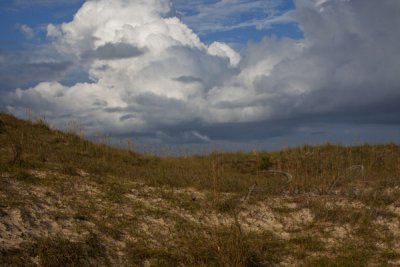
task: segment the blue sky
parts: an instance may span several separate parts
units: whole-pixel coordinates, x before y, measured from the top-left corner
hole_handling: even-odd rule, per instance
[[[400,99],[400,54],[398,50],[400,35],[397,29],[400,24],[400,2],[389,0],[239,0],[150,0],[146,1],[132,0],[3,0],[0,5],[0,109],[23,117],[27,108],[39,116],[45,116],[54,127],[63,128],[72,120],[79,122],[89,136],[99,131],[118,139],[132,137],[139,143],[212,146],[219,145],[248,149],[253,147],[270,148],[308,143],[334,142],[339,143],[400,141],[400,110],[397,103]]]
[[[84,2],[80,0],[76,1],[56,1],[50,2],[42,1],[21,1],[5,0],[0,3],[0,14],[2,25],[0,29],[1,43],[1,48],[9,48],[7,49],[18,47],[26,43],[40,44],[48,41],[46,37],[46,26],[51,23],[57,24],[71,20],[74,14]],[[25,35],[20,31],[18,30],[18,26],[23,24],[28,26],[34,30],[35,37],[31,39],[27,39]]]
[[[210,26],[211,29],[203,30],[204,24],[195,18],[206,8],[211,8],[215,10],[215,6],[219,2],[216,0],[204,0],[192,2],[179,0],[173,1],[176,14],[194,30],[201,38],[204,42],[209,43],[216,41],[221,41],[232,43],[244,44],[250,41],[260,41],[263,37],[273,35],[281,37],[298,38],[302,38],[302,33],[295,22],[290,22],[282,24],[273,24],[263,28],[257,28],[255,25],[235,27],[241,24],[255,20],[262,21],[267,21],[271,15],[267,9],[273,7],[275,15],[280,15],[288,11],[293,10],[294,4],[292,0],[270,1],[262,0],[260,6],[265,8],[250,9],[232,13],[224,18],[223,9],[216,11],[221,13],[221,17],[216,20]],[[46,28],[48,24],[60,24],[72,20],[73,16],[84,2],[83,0],[61,1],[47,1],[35,0],[31,1],[23,0],[5,0],[0,3],[0,14],[2,25],[0,29],[0,40],[2,49],[15,49],[26,44],[41,44],[49,41],[46,35]],[[19,25],[25,25],[31,28],[35,36],[33,38],[29,38],[19,29]],[[226,29],[217,29],[221,25],[226,26]],[[256,1],[243,1],[246,2],[258,2]]]

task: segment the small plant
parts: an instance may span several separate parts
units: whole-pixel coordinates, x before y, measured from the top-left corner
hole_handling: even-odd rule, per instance
[[[133,141],[131,140],[133,139],[127,139],[126,142],[127,150],[131,152],[133,152],[135,148],[135,145]]]
[[[8,139],[11,144],[12,149],[13,157],[11,161],[12,164],[21,164],[23,160],[22,157],[22,146],[21,142],[18,142],[17,137],[12,135],[8,130],[5,124],[1,119],[0,122],[0,134],[6,134],[6,135]]]
[[[23,182],[29,183],[33,183],[38,180],[37,179],[36,177],[27,171],[25,170],[19,170],[15,173],[14,178],[16,179]]]
[[[6,133],[6,127],[3,121],[1,119],[0,121],[0,134]]]
[[[95,234],[91,234],[82,242],[73,242],[61,237],[55,238],[56,237],[50,238],[40,239],[31,246],[31,255],[39,257],[42,266],[48,267],[69,266],[96,266],[109,264],[109,262],[106,258],[106,248],[102,246],[98,238]],[[98,262],[95,265],[93,261]]]
[[[67,124],[66,132],[71,134],[76,135],[82,138],[84,137],[84,129],[82,125],[76,120],[71,120],[73,121],[69,121]]]
[[[240,203],[240,200],[236,197],[230,197],[226,198],[216,201],[215,206],[216,210],[221,213],[234,214]]]
[[[36,126],[44,129],[48,131],[50,131],[50,127],[48,122],[45,116],[41,117],[37,119],[36,118],[35,124]]]
[[[269,156],[267,155],[263,155],[260,159],[258,169],[261,170],[269,170],[273,165],[271,160]]]
[[[79,175],[79,173],[76,168],[73,164],[69,163],[65,162],[67,163],[62,164],[61,167],[61,172],[66,175],[75,176]]]

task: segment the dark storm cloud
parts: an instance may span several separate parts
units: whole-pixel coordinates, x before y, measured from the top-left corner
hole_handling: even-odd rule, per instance
[[[400,2],[396,1],[365,1],[361,0],[339,1],[327,1],[317,6],[314,1],[296,0],[297,9],[293,13],[305,35],[305,40],[300,42],[293,40],[268,38],[259,43],[250,44],[242,63],[242,69],[250,68],[268,59],[275,63],[269,73],[255,75],[253,82],[256,96],[250,99],[250,103],[241,99],[237,101],[228,101],[217,103],[222,107],[252,106],[260,105],[268,107],[272,114],[267,121],[295,118],[300,115],[311,120],[319,117],[321,121],[334,117],[338,121],[368,122],[383,123],[394,120],[399,110],[392,100],[400,98],[400,57],[397,44],[400,44],[400,32],[396,29],[400,22]]]
[[[129,115],[124,115],[119,118],[121,122],[122,121],[124,121],[137,117],[134,115],[127,114]]]
[[[112,108],[105,108],[102,110],[108,113],[117,113],[129,111],[129,108],[114,107]]]
[[[202,81],[203,80],[197,77],[191,76],[178,76],[180,77],[173,78],[173,80],[183,83],[194,83],[198,82],[201,83]]]
[[[68,70],[73,64],[67,61],[53,62],[28,62],[16,56],[7,56],[4,62],[0,62],[0,90],[9,90],[14,89],[18,87],[27,87],[42,81],[48,81],[59,80],[63,78],[65,74]]]
[[[137,105],[138,106],[133,109],[137,114],[141,114],[141,117],[150,125],[149,129],[153,130],[162,129],[161,125],[173,125],[176,120],[179,120],[183,122],[192,120],[191,110],[184,101],[179,100],[171,98],[168,98],[156,95],[152,93],[145,93],[135,97]],[[159,114],[164,110],[170,111],[166,114],[163,114],[162,121]]]
[[[141,56],[147,50],[138,48],[130,44],[122,43],[107,43],[99,47],[95,50],[88,51],[81,56],[84,58],[91,59],[110,60],[123,59]]]

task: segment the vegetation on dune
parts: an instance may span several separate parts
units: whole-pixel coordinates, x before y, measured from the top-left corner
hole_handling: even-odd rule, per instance
[[[343,146],[328,144],[321,146],[306,146],[274,152],[228,153],[179,157],[159,157],[133,152],[129,144],[125,150],[85,140],[76,132],[64,132],[51,129],[44,120],[24,121],[7,114],[0,114],[0,262],[7,266],[180,266],[283,266],[292,264],[306,266],[337,266],[396,265],[400,262],[400,148],[397,144],[377,145]]]

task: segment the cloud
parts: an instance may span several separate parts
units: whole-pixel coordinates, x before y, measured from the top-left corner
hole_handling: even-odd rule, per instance
[[[39,46],[35,45],[25,45],[20,49],[7,51],[7,50],[0,51],[0,91],[15,89],[15,88],[20,87],[24,88],[36,85],[38,82],[47,81],[55,81],[62,80],[73,67],[73,62],[67,58],[60,56],[52,46],[44,45]]]
[[[192,130],[194,131],[189,131],[184,133],[184,138],[189,141],[193,143],[199,143],[197,142],[207,143],[211,141],[209,137],[198,132],[199,131]]]
[[[255,121],[319,114],[336,113],[341,110],[359,109],[371,106],[378,102],[384,103],[389,99],[398,97],[400,80],[396,74],[400,69],[399,58],[395,44],[400,41],[400,34],[392,28],[400,22],[395,13],[399,11],[400,4],[389,1],[384,3],[366,2],[358,0],[325,2],[322,10],[314,1],[298,0],[292,17],[297,20],[305,35],[305,40],[266,38],[259,43],[250,43],[245,53],[240,67],[241,71],[237,78],[224,84],[224,86],[211,90],[209,95],[214,107],[213,115],[221,121]],[[367,112],[374,113],[375,109]],[[372,17],[381,19],[373,20]]]
[[[124,43],[107,43],[101,46],[100,46],[94,50],[91,50],[83,53],[81,57],[91,59],[110,60],[121,59],[136,57],[141,55],[145,53],[144,49],[140,49],[132,45]]]
[[[173,80],[183,83],[198,83],[196,82],[202,83],[202,79],[197,77],[191,76],[178,76],[180,77],[173,78]]]
[[[23,8],[28,8],[34,6],[45,6],[60,5],[78,3],[85,1],[83,0],[11,0],[12,4],[14,7]]]
[[[71,22],[48,26],[48,34],[53,40],[52,48],[88,73],[90,81],[74,83],[68,86],[58,81],[47,80],[26,90],[18,89],[7,97],[7,109],[18,114],[28,107],[52,120],[57,125],[62,126],[73,118],[82,122],[90,134],[100,130],[116,136],[138,135],[171,142],[208,142],[226,140],[259,139],[312,132],[322,132],[324,122],[341,125],[346,123],[363,124],[399,124],[396,116],[400,111],[396,101],[400,98],[400,56],[398,49],[400,34],[396,27],[400,22],[400,3],[396,1],[339,0],[335,1],[295,0],[296,8],[288,14],[291,21],[296,21],[304,33],[304,40],[295,40],[287,38],[267,37],[260,42],[249,43],[241,55],[224,43],[216,42],[210,45],[205,45],[192,30],[176,17],[170,1],[164,0],[131,1],[117,0],[96,0],[86,2],[76,14]],[[235,1],[217,2],[227,7],[227,14],[235,14],[237,8],[244,6],[250,11],[268,1]]]
[[[117,1],[100,0],[87,1],[75,15],[73,21],[58,26],[48,25],[48,34],[53,40],[53,47],[61,54],[75,62],[79,62],[89,75],[91,82],[76,83],[71,86],[65,86],[58,82],[43,82],[27,90],[19,90],[10,96],[9,105],[10,110],[16,112],[33,103],[44,101],[45,105],[33,104],[37,113],[44,114],[61,126],[65,123],[65,114],[76,114],[83,123],[87,125],[89,133],[105,130],[117,134],[133,131],[141,132],[158,130],[159,128],[200,119],[206,111],[205,95],[216,85],[221,85],[238,71],[230,62],[237,64],[240,59],[239,55],[226,45],[220,44],[222,52],[209,53],[208,46],[202,43],[195,33],[178,19],[170,16],[171,12],[170,2],[165,0],[135,1]],[[93,125],[90,121],[97,121]]]
[[[25,24],[16,24],[16,29],[22,33],[26,39],[33,39],[35,36],[34,30],[32,28]]]
[[[260,29],[268,28],[274,24],[294,22],[287,12],[279,11],[279,7],[286,1],[280,0],[272,0],[268,1],[262,0],[241,0],[219,1],[210,1],[198,0],[189,2],[184,0],[173,0],[174,6],[178,11],[178,15],[182,16],[183,21],[195,29],[200,35],[204,35],[208,33],[227,31],[244,28],[253,27]]]
[[[230,47],[227,44],[219,42],[213,42],[208,48],[208,53],[211,55],[218,56],[220,57],[229,59],[230,65],[234,67],[238,65],[241,60],[241,56],[235,51]]]

